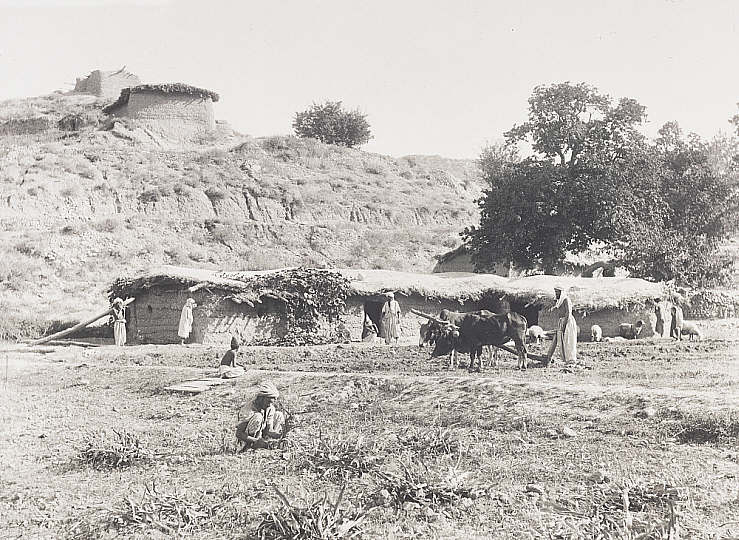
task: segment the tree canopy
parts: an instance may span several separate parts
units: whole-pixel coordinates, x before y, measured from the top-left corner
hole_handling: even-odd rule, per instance
[[[630,97],[615,102],[590,85],[563,83],[536,87],[529,101],[528,120],[505,133],[506,144],[485,148],[478,162],[488,186],[480,200],[480,226],[467,228],[463,234],[478,268],[483,269],[496,263],[510,261],[524,269],[540,268],[549,274],[568,252],[580,253],[595,243],[609,247],[636,276],[704,285],[724,281],[731,264],[718,255],[718,244],[728,233],[737,192],[710,161],[710,146],[695,136],[684,137],[677,123],[666,123],[656,141],[650,142],[637,130],[646,117],[645,108]],[[513,149],[521,141],[529,142],[535,154],[521,161]]]
[[[296,113],[293,123],[293,127],[297,136],[305,138],[314,138],[328,144],[350,147],[361,145],[369,141],[372,137],[369,124],[365,115],[358,110],[350,111],[343,110],[341,101],[328,101],[320,104],[314,103],[309,109]]]

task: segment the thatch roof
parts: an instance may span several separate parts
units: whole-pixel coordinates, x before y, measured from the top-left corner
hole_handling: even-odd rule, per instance
[[[103,108],[103,112],[110,113],[121,107],[125,106],[128,102],[131,94],[149,92],[169,94],[184,94],[196,96],[203,98],[209,98],[214,102],[219,101],[219,96],[216,92],[182,83],[161,83],[159,84],[143,84],[123,89],[117,100],[113,103]]]
[[[582,311],[591,311],[609,308],[631,308],[651,304],[654,298],[664,296],[664,285],[631,278],[588,278],[541,275],[512,279],[490,274],[456,273],[422,274],[382,270],[332,269],[350,280],[349,296],[368,297],[391,291],[406,296],[420,296],[425,298],[454,300],[462,303],[495,296],[504,296],[507,300],[549,306],[554,302],[553,286],[557,285],[569,288],[575,309]],[[256,290],[251,278],[274,271],[248,272],[223,272],[167,266],[162,266],[142,275],[116,280],[108,292],[112,296],[133,296],[153,288],[185,288],[196,286],[200,289],[224,292],[224,296],[237,302],[258,303],[261,297],[270,295],[270,291]]]

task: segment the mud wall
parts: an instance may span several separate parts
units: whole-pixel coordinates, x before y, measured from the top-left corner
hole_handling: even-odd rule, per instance
[[[231,336],[235,336],[243,344],[284,335],[286,331],[283,307],[280,302],[267,299],[262,303],[252,307],[246,304],[238,304],[225,298],[220,294],[205,292],[188,293],[185,289],[176,290],[156,288],[137,295],[136,300],[128,310],[128,342],[141,344],[145,343],[164,344],[179,343],[180,339],[177,334],[182,307],[188,297],[193,297],[198,305],[193,311],[193,323],[192,332],[186,343],[220,344],[227,347],[230,342]]]
[[[619,324],[624,323],[634,324],[639,320],[645,321],[645,327],[640,334],[640,338],[645,338],[655,336],[655,330],[656,316],[653,308],[628,310],[620,309],[606,309],[587,313],[575,310],[574,315],[578,328],[578,341],[590,341],[590,329],[592,325],[597,324],[602,328],[603,337],[614,337],[619,335],[618,328]],[[545,309],[539,312],[539,326],[548,331],[556,330],[558,322],[554,312]]]
[[[150,92],[135,92],[130,95],[127,105],[116,110],[112,115],[135,119],[146,127],[170,138],[181,139],[187,139],[199,134],[215,131],[215,121],[212,100],[195,95],[185,94]]]

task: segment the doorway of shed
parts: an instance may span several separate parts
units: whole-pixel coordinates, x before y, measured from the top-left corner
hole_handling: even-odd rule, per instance
[[[383,297],[373,298],[367,299],[364,304],[364,314],[376,325],[378,332],[382,333],[381,325],[382,319],[382,309],[387,300],[387,299]],[[361,323],[364,324],[364,317]]]

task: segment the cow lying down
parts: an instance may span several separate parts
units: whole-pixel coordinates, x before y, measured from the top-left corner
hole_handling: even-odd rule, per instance
[[[496,314],[485,310],[475,312],[461,313],[443,310],[438,319],[430,317],[431,329],[435,346],[430,356],[437,357],[450,354],[450,369],[454,367],[457,353],[470,353],[470,371],[475,370],[475,359],[478,359],[477,370],[482,370],[482,348],[487,345],[503,345],[512,340],[518,355],[518,368],[527,369],[527,353],[525,341],[527,326],[527,321],[522,315],[515,313]]]

